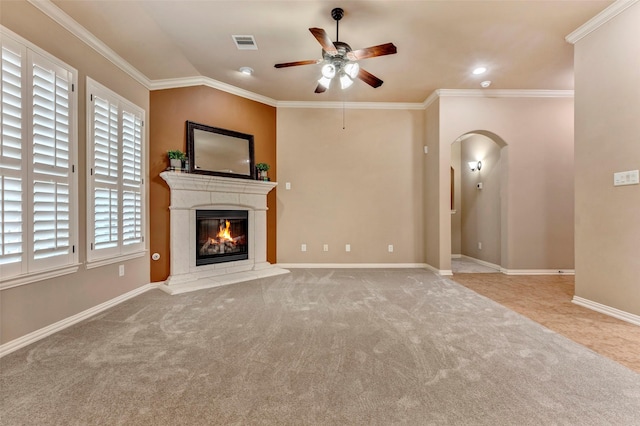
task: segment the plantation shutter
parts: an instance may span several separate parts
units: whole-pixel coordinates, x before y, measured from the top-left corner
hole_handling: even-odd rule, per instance
[[[0,69],[0,131],[2,137],[0,141],[0,289],[74,272],[77,268],[78,255],[75,249],[77,234],[77,185],[75,173],[77,98],[74,88],[77,71],[0,25]]]
[[[32,226],[32,236],[31,257],[34,262],[34,269],[47,268],[59,261],[44,260],[61,256],[68,256],[72,254],[71,237],[71,206],[70,191],[72,174],[70,152],[71,141],[70,134],[71,111],[70,98],[72,87],[72,74],[36,53],[30,52],[32,59],[31,87],[33,91],[31,121],[32,119],[32,176],[33,188],[31,208]]]
[[[122,256],[134,256],[144,252],[144,196],[143,127],[144,111],[93,80],[87,77],[88,113],[87,123],[91,123],[90,138],[88,148],[88,161],[91,166],[91,175],[88,180],[88,224],[89,228],[88,239],[90,247],[87,259],[95,265],[100,265]]]
[[[93,96],[93,148],[93,159],[94,163],[92,168],[94,195],[94,234],[93,249],[97,250],[117,247],[119,236],[119,198],[118,194],[119,152],[118,107],[108,100],[97,96]]]
[[[123,130],[122,134],[123,164],[123,245],[128,246],[142,243],[142,160],[141,156],[142,152],[142,121],[140,116],[127,111],[123,111]]]
[[[24,121],[23,110],[24,106],[23,85],[26,49],[18,44],[12,43],[5,38],[2,42],[1,67],[1,105],[0,124],[2,135],[0,144],[0,271],[2,276],[15,275],[22,272],[24,253],[23,205],[24,197],[23,183],[24,163],[22,143],[24,136]]]

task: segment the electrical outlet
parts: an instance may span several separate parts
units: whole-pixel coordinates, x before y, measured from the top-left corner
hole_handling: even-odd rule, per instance
[[[390,244],[389,246],[388,244],[388,252],[390,253],[394,251],[394,246]]]
[[[125,272],[125,266],[123,265],[119,265],[119,275],[120,277],[124,276]]]
[[[307,245],[305,244],[301,244],[301,252],[306,252],[307,250]]]
[[[482,243],[480,242],[478,242],[478,249],[481,250],[482,250]]]
[[[324,244],[323,246],[323,250],[324,252],[328,252],[329,251],[329,247],[328,244]]]
[[[285,184],[285,188],[286,190],[290,190],[291,188],[291,184],[290,182],[286,182]]]
[[[345,246],[345,250],[346,252],[350,252],[351,251],[351,247],[350,244],[346,244]]]

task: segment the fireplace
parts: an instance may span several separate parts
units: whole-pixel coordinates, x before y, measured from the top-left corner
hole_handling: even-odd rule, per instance
[[[196,266],[243,260],[248,259],[248,211],[244,210],[196,210]]]
[[[289,272],[267,262],[267,193],[277,186],[275,182],[166,171],[159,174],[167,183],[171,192],[170,219],[170,277],[159,287],[171,295],[284,274]],[[226,232],[228,220],[230,237],[237,244],[225,244],[223,249],[216,237],[222,224]],[[218,247],[204,246],[211,235]],[[198,259],[201,249],[205,264],[200,264]],[[196,234],[202,229],[205,235],[201,237]],[[201,212],[207,212],[203,217]],[[244,230],[240,227],[243,222]]]

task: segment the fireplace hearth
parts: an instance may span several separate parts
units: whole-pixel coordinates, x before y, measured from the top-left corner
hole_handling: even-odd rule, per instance
[[[248,259],[248,212],[240,210],[196,210],[196,266]]]

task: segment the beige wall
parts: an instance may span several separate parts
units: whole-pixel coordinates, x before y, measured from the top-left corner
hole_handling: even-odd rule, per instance
[[[424,113],[425,119],[425,138],[428,154],[423,157],[425,190],[424,194],[425,228],[424,238],[425,250],[425,259],[427,264],[438,270],[451,270],[450,247],[451,243],[450,230],[451,224],[450,201],[450,147],[441,147],[440,140],[440,99],[437,99],[427,107]],[[440,164],[446,162],[446,168]],[[447,152],[443,156],[443,151]],[[446,227],[450,229],[442,229]]]
[[[423,137],[423,110],[363,110],[349,109],[345,111],[346,128],[343,130],[343,109],[277,108],[278,216],[278,263],[424,263],[423,214],[423,171],[422,167]],[[394,244],[394,253],[389,253],[387,249],[388,244]],[[323,252],[323,244],[329,244],[329,252]],[[351,244],[351,252],[345,252],[345,244]],[[307,252],[301,252],[302,243],[307,244]],[[286,181],[291,183],[291,190],[285,190]]]
[[[508,156],[502,160],[506,169],[503,174],[507,176],[504,186],[502,246],[503,253],[501,267],[512,270],[573,269],[573,102],[573,98],[495,98],[442,96],[439,105],[439,155],[446,166],[447,174],[450,161],[450,144],[460,136],[469,133],[492,132],[507,144]],[[450,252],[450,236],[440,240],[439,255]],[[450,230],[450,219],[442,217],[442,208],[437,208],[440,218],[439,229]],[[449,191],[449,179],[439,182],[440,192]],[[426,214],[427,220],[433,219],[434,206],[429,204]],[[427,225],[427,234],[431,240],[429,231],[433,226]]]
[[[460,214],[461,220],[461,254],[497,265],[501,265],[501,175],[502,171],[501,162],[501,147],[487,136],[472,133],[461,142],[461,164],[463,165],[460,191],[462,195]],[[468,162],[476,162],[482,161],[482,169],[472,172],[468,166]],[[482,189],[477,188],[478,183],[482,183]],[[478,243],[482,244],[481,250]]]
[[[454,180],[453,191],[453,208],[451,216],[451,255],[458,255],[462,254],[461,237],[462,239],[461,230],[462,199],[461,172],[461,140],[456,140],[451,145],[451,166],[453,169]]]
[[[638,246],[640,241],[640,185],[613,187],[613,172],[640,169],[640,43],[640,2],[632,6],[575,44],[576,141],[575,146],[576,172],[575,176],[576,285],[576,295],[583,298],[640,316],[640,259]]]
[[[128,261],[88,270],[84,267],[86,248],[86,160],[85,91],[87,75],[108,87],[147,111],[148,116],[149,104],[148,90],[25,1],[2,1],[0,23],[9,29],[78,70],[78,100],[79,104],[78,119],[79,150],[78,155],[79,209],[79,249],[81,266],[79,272],[54,279],[45,280],[0,291],[0,343],[5,343],[116,297],[141,286],[149,282],[149,260],[147,256]],[[125,277],[118,277],[118,264],[125,264]]]

